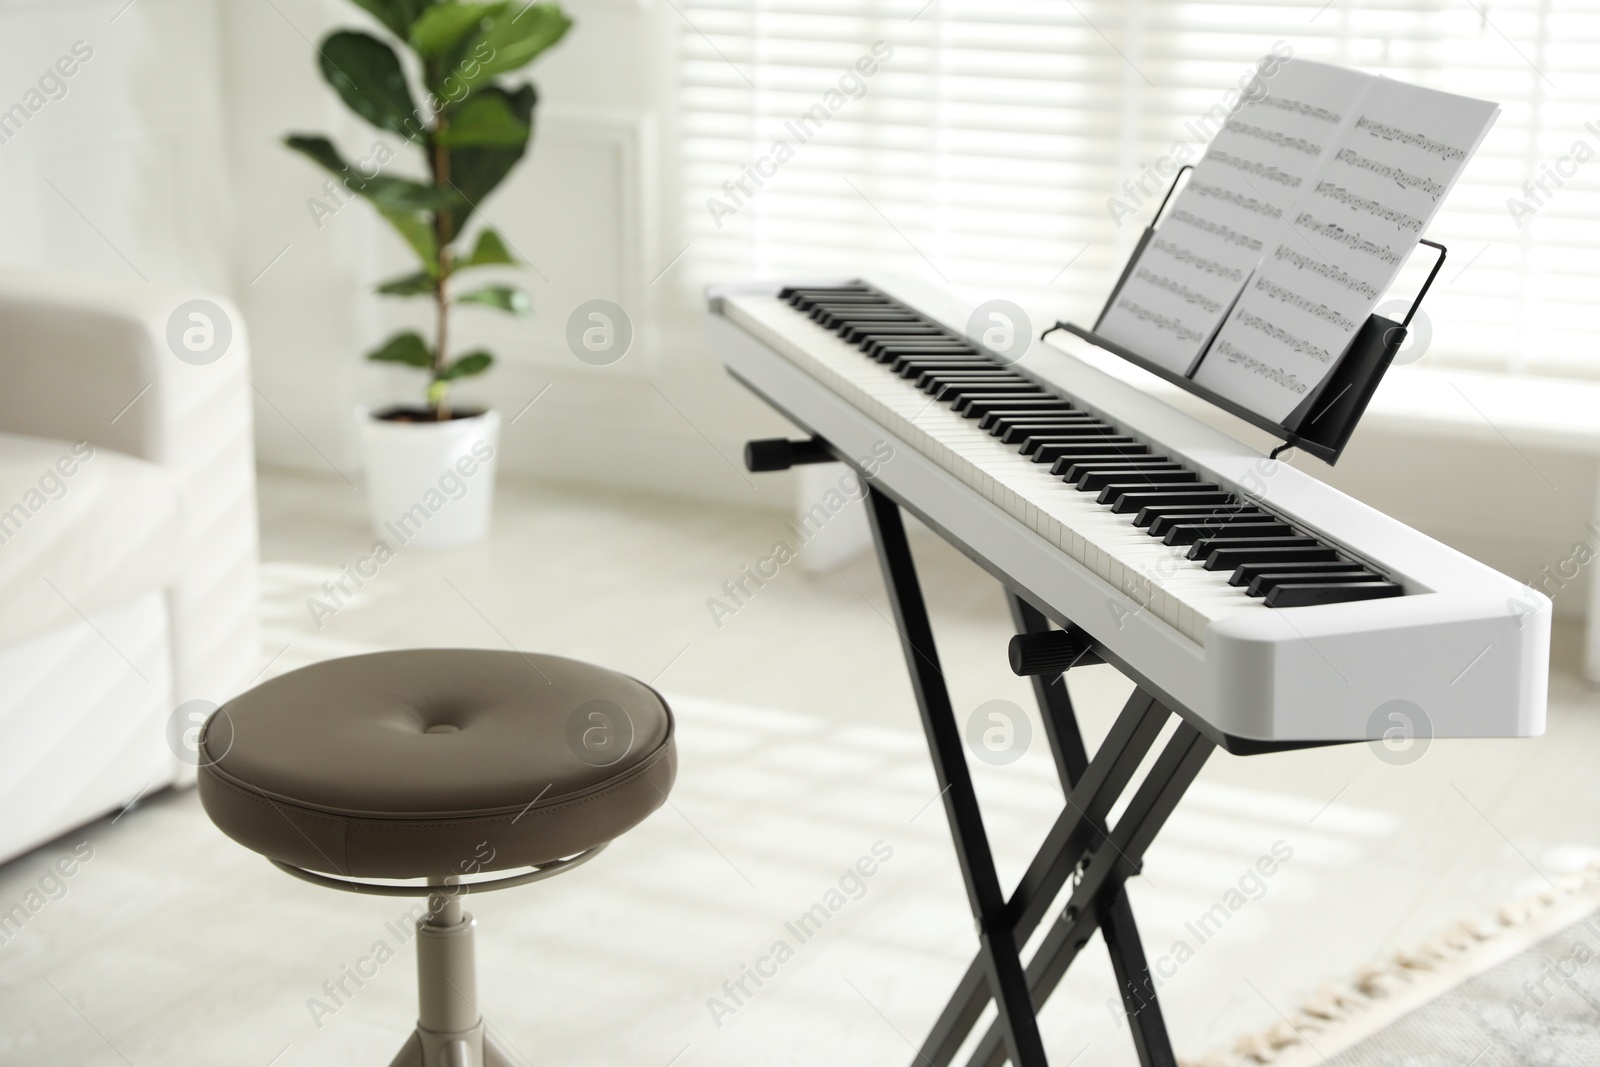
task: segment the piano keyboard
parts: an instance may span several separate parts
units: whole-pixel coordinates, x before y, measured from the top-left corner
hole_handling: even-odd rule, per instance
[[[808,370],[991,500],[1196,642],[1203,643],[1207,623],[1236,612],[1399,596],[1403,590],[1370,564],[1352,557],[1249,498],[1226,490],[1130,434],[1080,409],[1051,389],[903,304],[864,284],[835,287],[783,289],[778,299],[831,335],[834,343],[803,346]]]
[[[1543,730],[1550,604],[1542,596],[1285,464],[1268,464],[1253,450],[1065,349],[1034,342],[1020,361],[1008,362],[959,332],[969,308],[935,290],[899,279],[789,286],[755,284],[712,290],[707,336],[732,373],[793,420],[849,455],[864,455],[886,439],[898,449],[874,480],[1013,588],[1090,633],[1102,653],[1149,691],[1228,738],[1306,741],[1384,737],[1396,708],[1421,709],[1432,736],[1526,736]]]

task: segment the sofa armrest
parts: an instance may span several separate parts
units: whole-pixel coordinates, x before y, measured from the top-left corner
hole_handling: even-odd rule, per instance
[[[223,702],[247,684],[260,664],[257,606],[258,555],[248,345],[242,318],[226,299],[204,296],[221,311],[231,338],[223,355],[208,363],[180,360],[168,343],[168,323],[180,306],[200,295],[97,278],[3,269],[0,274],[0,361],[7,387],[0,390],[0,431],[79,441],[133,455],[167,468],[178,484],[183,511],[184,565],[169,594],[172,615],[175,699]]]

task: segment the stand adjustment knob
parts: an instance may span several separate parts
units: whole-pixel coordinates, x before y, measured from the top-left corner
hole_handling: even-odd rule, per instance
[[[1073,628],[1012,636],[1009,647],[1009,661],[1012,671],[1019,676],[1056,675],[1072,667],[1102,662],[1094,653],[1092,640],[1080,630]]]
[[[764,439],[749,441],[744,447],[744,461],[747,469],[753,473],[785,470],[796,465],[834,461],[834,457],[824,440],[814,437],[806,440],[794,441],[783,438]]]

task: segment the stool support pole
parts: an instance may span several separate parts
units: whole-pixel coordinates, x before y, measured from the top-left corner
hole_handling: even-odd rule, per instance
[[[417,923],[417,949],[419,1010],[417,1030],[408,1052],[414,1049],[408,1062],[424,1067],[485,1067],[484,1023],[475,1003],[477,998],[474,949],[475,919],[462,910],[458,894],[434,893],[429,896],[429,914]]]

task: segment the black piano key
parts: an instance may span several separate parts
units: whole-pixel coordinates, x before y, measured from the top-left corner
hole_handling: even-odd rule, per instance
[[[834,316],[876,321],[886,318],[909,321],[922,321],[915,313],[898,306],[884,302],[877,303],[817,301],[806,312],[809,318],[820,321],[826,316]]]
[[[975,400],[995,400],[995,402],[1018,403],[1025,406],[1034,403],[1046,403],[1046,405],[1059,405],[1061,398],[1036,386],[1033,382],[1029,382],[1029,387],[1023,392],[1013,392],[1013,390],[997,389],[991,395],[976,389],[969,396]]]
[[[1004,438],[1013,430],[1022,431],[1012,435],[1012,441],[1021,441],[1030,436],[1053,434],[1072,434],[1075,428],[1086,424],[1103,425],[1097,418],[1085,412],[1069,410],[1048,413],[1043,415],[1024,415],[1008,418],[995,418],[986,429],[993,435]]]
[[[1217,489],[1197,489],[1193,484],[1177,490],[1152,490],[1142,489],[1124,493],[1110,502],[1112,512],[1118,514],[1136,513],[1147,507],[1164,504],[1182,504],[1227,505],[1236,499],[1231,493]],[[1101,503],[1107,502],[1102,493]]]
[[[1051,445],[1075,445],[1091,439],[1098,443],[1116,436],[1111,428],[1090,418],[1078,422],[1050,427],[1032,427],[1017,439],[1012,440],[1022,455],[1037,456],[1041,449]]]
[[[1035,444],[1032,454],[1034,462],[1056,462],[1064,458],[1085,455],[1105,455],[1114,454],[1135,457],[1150,455],[1148,446],[1112,432],[1102,425],[1091,425],[1084,429],[1076,429],[1060,436],[1046,435],[1046,439]]]
[[[864,309],[872,308],[891,307],[901,310],[906,310],[880,297],[854,296],[847,294],[817,295],[797,296],[790,299],[789,303],[803,314],[820,305],[837,307],[852,306]]]
[[[823,305],[811,309],[810,317],[820,325],[838,332],[851,326],[877,325],[912,324],[918,321],[915,317],[889,310],[875,312],[853,311],[846,311]]]
[[[959,376],[935,375],[925,371],[916,380],[917,386],[923,391],[936,397],[948,390],[960,389],[971,392],[985,386],[1013,392],[1016,388],[1030,385],[1024,380],[1001,377],[991,377],[975,379]]]
[[[1012,438],[1019,441],[1034,432],[1044,432],[1098,420],[1088,413],[1076,409],[1039,415],[1023,415],[1015,417],[994,419],[986,429],[994,436],[1005,438],[1013,430],[1029,431]]]
[[[1036,400],[1019,398],[1001,398],[968,403],[961,412],[965,418],[980,419],[990,414],[1006,412],[1018,414],[1028,412],[1071,411],[1070,405],[1058,398],[1048,397]]]
[[[960,383],[976,387],[990,382],[1009,391],[1012,386],[1025,385],[1032,390],[1038,390],[1040,386],[1021,375],[1003,368],[977,368],[941,367],[935,366],[923,370],[911,380],[918,385],[924,385],[929,381],[938,381],[942,384]]]
[[[965,356],[975,360],[984,358],[977,349],[963,342],[942,339],[927,342],[903,340],[880,340],[861,347],[866,354],[879,362],[890,363],[900,355],[921,355],[931,357]]]
[[[1270,608],[1282,608],[1321,605],[1400,596],[1404,589],[1394,582],[1380,581],[1344,585],[1333,583],[1287,584],[1276,586],[1265,598],[1265,605]]]
[[[951,337],[938,327],[917,323],[906,324],[885,324],[881,326],[864,325],[846,328],[839,333],[848,343],[857,344],[867,340],[892,339],[903,339],[913,337]]]
[[[1220,487],[1213,484],[1175,479],[1164,481],[1152,481],[1130,478],[1111,482],[1102,486],[1096,499],[1097,503],[1112,505],[1114,512],[1122,496],[1148,492],[1169,493],[1192,493],[1221,492]]]
[[[929,370],[953,372],[960,370],[983,370],[992,365],[978,362],[970,357],[961,357],[953,359],[938,359],[917,355],[897,357],[891,365],[891,370],[902,377],[913,380]]]
[[[1264,521],[1232,524],[1174,524],[1158,535],[1153,523],[1150,536],[1161,536],[1164,544],[1171,546],[1192,545],[1202,540],[1217,541],[1241,540],[1268,537],[1287,537],[1293,535],[1293,529],[1288,523]]]
[[[1262,574],[1285,574],[1290,573],[1303,575],[1305,581],[1314,582],[1324,575],[1361,572],[1367,569],[1362,563],[1351,561],[1321,561],[1313,562],[1246,563],[1237,567],[1228,581],[1230,586],[1248,586],[1254,579]]]
[[[987,381],[1003,384],[1025,384],[1036,390],[1040,388],[1038,384],[1019,374],[1006,368],[992,367],[968,368],[936,366],[924,370],[917,380],[924,376],[931,379],[936,377],[945,381],[959,381],[977,385]],[[977,361],[970,357],[960,357],[960,361],[971,363]]]
[[[816,289],[787,289],[780,292],[780,298],[801,310],[806,310],[813,304],[826,301],[838,303],[854,302],[869,303],[886,303],[887,298],[864,287],[858,288]]]
[[[1023,411],[998,411],[981,418],[978,424],[981,429],[990,430],[1002,423],[1011,424],[1033,423],[1050,424],[1064,421],[1076,423],[1080,421],[1075,417],[1085,414],[1074,409],[1070,403],[1062,401],[1062,407],[1056,410],[1042,411],[1031,410]],[[1079,432],[1075,429],[1065,432]]]
[[[914,310],[881,294],[848,293],[824,294],[810,293],[792,299],[803,300],[815,306],[850,307],[864,307],[879,306],[888,307],[905,314],[918,314]]]
[[[1205,557],[1204,570],[1231,570],[1245,563],[1303,562],[1334,561],[1338,559],[1337,552],[1332,547],[1317,545],[1280,547],[1257,546],[1241,547],[1237,546],[1216,548]]]
[[[1205,483],[1192,481],[1175,481],[1168,485],[1159,485],[1151,486],[1145,483],[1131,483],[1127,485],[1120,485],[1114,482],[1103,487],[1097,499],[1097,503],[1116,505],[1122,495],[1143,493],[1151,491],[1174,494],[1185,494],[1184,500],[1173,500],[1174,503],[1195,502],[1189,497],[1195,494],[1228,495],[1218,486],[1212,483]],[[1140,506],[1146,506],[1153,501],[1147,501]]]
[[[1253,505],[1238,501],[1234,501],[1223,505],[1207,504],[1179,504],[1157,505],[1142,509],[1135,518],[1134,525],[1138,527],[1151,526],[1162,517],[1170,517],[1182,521],[1189,521],[1216,516],[1256,516],[1263,520],[1275,518]]]
[[[1319,585],[1360,583],[1385,581],[1382,576],[1364,569],[1351,571],[1327,573],[1287,572],[1265,572],[1258,574],[1249,584],[1245,592],[1252,597],[1264,597],[1279,584],[1314,584]]]
[[[1201,538],[1191,544],[1186,558],[1193,560],[1205,559],[1216,549],[1224,547],[1234,550],[1292,548],[1306,547],[1310,548],[1325,547],[1316,538],[1305,535],[1288,534],[1235,538],[1231,539],[1224,537]]]
[[[1013,442],[1020,454],[1034,458],[1034,462],[1050,462],[1054,460],[1045,452],[1054,446],[1091,445],[1098,446],[1118,436],[1103,422],[1081,422],[1075,426],[1058,426],[1033,432],[1019,442]]]
[[[1212,528],[1229,527],[1242,524],[1247,525],[1282,521],[1275,517],[1257,509],[1216,513],[1215,509],[1200,509],[1199,513],[1184,512],[1157,515],[1148,523],[1150,536],[1162,537],[1176,525],[1191,525]]]
[[[1183,470],[1179,464],[1155,464],[1131,467],[1123,464],[1093,464],[1080,461],[1069,468],[1063,479],[1080,491],[1093,492],[1115,483],[1130,484],[1146,483],[1167,485],[1195,481],[1197,477],[1193,472]]]
[[[1125,463],[1131,458],[1143,459],[1148,458],[1151,464],[1180,471],[1182,467],[1164,456],[1131,457],[1126,454],[1113,453],[1099,454],[1082,453],[1057,457],[1052,464],[1051,473],[1068,481],[1076,481],[1090,470],[1109,469],[1129,469]],[[1083,468],[1076,477],[1069,476],[1074,466]],[[1040,461],[1036,453],[1035,462]]]
[[[859,348],[864,353],[868,352],[872,344],[882,341],[896,341],[901,342],[918,338],[934,341],[946,341],[946,336],[930,328],[911,325],[902,327],[886,327],[879,329],[866,326],[853,326],[835,332],[843,339]],[[977,358],[983,358],[980,354]]]
[[[871,287],[859,281],[830,286],[800,285],[786,287],[780,291],[779,298],[787,300],[800,296],[837,294],[841,296],[857,295],[872,296],[881,299],[885,298]]]
[[[873,358],[897,370],[900,364],[916,361],[926,364],[926,369],[954,372],[963,369],[981,373],[1000,368],[981,353],[961,350],[935,351],[908,349],[897,346],[894,350]]]
[[[1071,482],[1076,482],[1088,473],[1097,472],[1114,473],[1118,470],[1138,471],[1161,470],[1183,474],[1178,480],[1193,481],[1196,477],[1192,472],[1185,470],[1182,464],[1163,455],[1131,456],[1112,453],[1104,455],[1066,456],[1058,458],[1050,473]]]
[[[986,381],[1010,384],[1018,384],[1029,383],[1029,380],[1013,371],[1002,368],[991,368],[960,370],[941,368],[934,368],[922,371],[914,381],[920,387],[926,387],[929,382],[938,382],[942,384],[957,382],[978,384]]]
[[[960,398],[975,397],[1026,396],[1036,395],[1037,387],[1030,382],[1022,381],[1013,383],[1004,381],[997,382],[980,380],[939,384],[936,388],[926,390],[943,402],[954,405]]]

